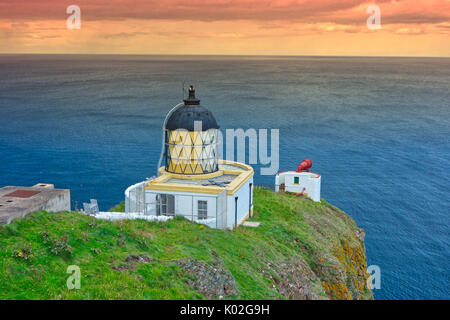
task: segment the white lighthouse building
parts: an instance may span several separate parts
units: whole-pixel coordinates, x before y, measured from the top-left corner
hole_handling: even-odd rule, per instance
[[[218,132],[219,126],[211,112],[199,104],[200,100],[196,99],[194,89],[191,85],[189,89],[189,97],[181,104],[173,108],[167,116],[163,126],[163,147],[162,158],[165,162],[164,166],[158,166],[158,176],[130,187],[125,191],[125,211],[129,213],[138,213],[150,216],[182,216],[189,220],[215,228],[226,229],[231,229],[242,223],[247,217],[252,216],[253,206],[253,178],[254,172],[252,167],[242,163],[218,160]]]

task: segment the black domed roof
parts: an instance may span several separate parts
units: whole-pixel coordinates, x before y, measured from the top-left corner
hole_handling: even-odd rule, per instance
[[[200,100],[195,98],[195,91],[192,85],[189,89],[189,98],[184,101],[185,105],[177,110],[172,114],[168,120],[166,125],[166,129],[171,130],[181,129],[185,129],[189,131],[194,131],[194,125],[195,121],[202,121],[202,132],[211,129],[220,129],[214,117],[210,111],[200,105]]]

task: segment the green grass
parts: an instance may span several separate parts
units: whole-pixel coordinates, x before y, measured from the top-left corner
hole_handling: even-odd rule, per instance
[[[266,189],[256,189],[254,197],[255,216],[252,220],[262,222],[258,228],[238,227],[234,232],[207,228],[178,217],[168,222],[127,221],[113,222],[99,220],[72,212],[55,213],[37,212],[22,220],[17,219],[10,225],[0,227],[0,299],[204,299],[203,295],[189,286],[187,280],[190,276],[172,261],[188,257],[207,262],[213,262],[215,253],[235,278],[239,295],[234,299],[285,299],[273,286],[280,276],[277,271],[280,264],[302,261],[321,279],[312,284],[317,295],[338,298],[336,291],[320,284],[324,281],[333,283],[332,274],[330,266],[338,266],[346,274],[347,291],[362,298],[371,298],[371,293],[365,289],[357,290],[350,284],[363,280],[365,269],[364,245],[355,236],[357,227],[351,218],[324,202],[317,203],[288,194],[278,194]],[[66,281],[69,276],[66,272],[68,265],[78,265],[81,270],[81,288],[77,290],[67,290]],[[138,264],[132,270],[118,271],[113,268],[124,264],[128,255],[146,255],[152,259],[151,264]],[[350,247],[363,254],[362,266],[354,266],[353,256],[338,253],[346,246],[340,244],[345,243]],[[111,210],[118,211],[123,210],[123,204]],[[59,243],[60,252],[55,252],[55,243]],[[52,239],[45,242],[46,234]]]

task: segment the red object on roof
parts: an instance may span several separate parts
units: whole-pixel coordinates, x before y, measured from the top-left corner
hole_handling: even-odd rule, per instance
[[[297,169],[297,172],[302,172],[304,171],[309,172],[309,170],[312,166],[312,162],[311,160],[307,158],[308,159],[304,159],[299,165]]]
[[[40,193],[41,191],[23,190],[17,190],[15,191],[5,195],[2,196],[5,197],[10,197],[25,198],[29,198],[35,195]]]

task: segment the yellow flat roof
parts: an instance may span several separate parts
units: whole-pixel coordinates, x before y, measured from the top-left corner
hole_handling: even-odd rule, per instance
[[[219,171],[210,174],[198,175],[191,175],[175,174],[166,172],[164,167],[159,168],[160,176],[145,185],[145,190],[166,191],[174,191],[194,193],[215,194],[219,194],[225,189],[228,195],[232,195],[255,174],[252,167],[248,165],[231,161],[219,160]],[[215,183],[221,183],[225,186],[223,187],[213,184]]]

